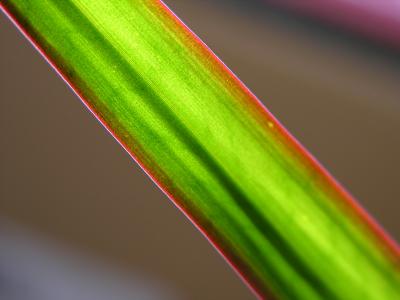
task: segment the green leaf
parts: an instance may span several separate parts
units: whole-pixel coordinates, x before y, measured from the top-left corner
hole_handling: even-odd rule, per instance
[[[36,46],[90,109],[169,197],[175,202],[232,264],[249,284],[263,297],[271,293],[282,299],[400,299],[399,249],[351,198],[285,130],[238,79],[230,72],[202,42],[179,21],[160,0],[113,0],[108,1],[88,0],[6,0],[0,5],[4,11]]]

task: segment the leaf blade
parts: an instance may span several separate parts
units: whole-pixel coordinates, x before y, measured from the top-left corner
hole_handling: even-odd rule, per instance
[[[28,3],[6,1],[6,7],[40,46],[74,89],[123,145],[140,163],[161,187],[189,216],[238,268],[257,290],[264,295],[270,289],[280,298],[342,298],[355,297],[389,299],[399,293],[398,253],[376,237],[375,229],[355,210],[351,199],[304,151],[221,62],[158,1],[115,2],[81,1],[35,1]],[[374,283],[373,292],[365,291],[364,284],[367,279]],[[364,272],[363,276],[357,275],[360,270]]]

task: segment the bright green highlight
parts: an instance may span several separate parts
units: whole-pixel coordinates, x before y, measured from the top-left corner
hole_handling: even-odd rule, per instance
[[[265,296],[270,292],[282,299],[400,299],[399,257],[373,230],[348,202],[349,197],[309,159],[273,118],[213,55],[158,1],[121,0],[117,1],[79,0],[33,0],[29,1],[7,0],[3,5],[38,44],[116,136],[160,184],[206,233],[234,264],[260,294]]]

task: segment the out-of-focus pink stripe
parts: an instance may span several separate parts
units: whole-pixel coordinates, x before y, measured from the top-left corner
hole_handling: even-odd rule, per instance
[[[279,6],[297,10],[302,13],[325,20],[345,28],[352,30],[379,41],[400,48],[400,0],[262,0],[273,4]]]

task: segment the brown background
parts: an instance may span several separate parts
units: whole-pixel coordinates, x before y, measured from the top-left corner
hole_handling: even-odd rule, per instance
[[[1,136],[0,157],[0,214],[80,250],[128,270],[155,278],[168,285],[184,299],[251,299],[252,295],[208,243],[142,172],[122,149],[85,109],[73,94],[4,16],[0,16],[0,132]],[[398,53],[314,23],[248,1],[246,6],[238,1],[218,1],[166,0],[175,11],[223,60],[250,88],[283,123],[360,201],[396,239],[400,239],[399,199],[400,139],[400,63]]]

